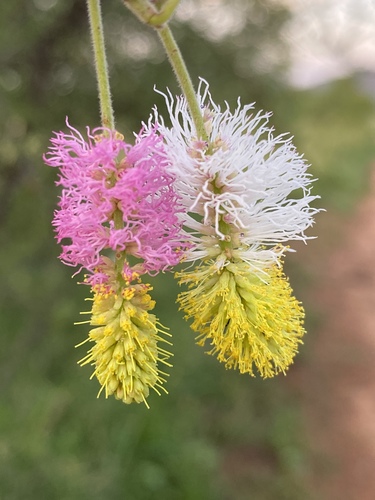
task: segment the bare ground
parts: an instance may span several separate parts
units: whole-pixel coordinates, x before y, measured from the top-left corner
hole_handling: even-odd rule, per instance
[[[370,192],[352,217],[345,221],[323,213],[318,222],[318,232],[323,234],[320,243],[311,242],[309,250],[300,249],[305,261],[309,262],[316,275],[316,285],[309,299],[317,309],[318,326],[313,338],[309,339],[307,361],[297,369],[293,378],[301,398],[313,459],[310,474],[311,488],[318,500],[375,500],[375,180],[374,176]]]

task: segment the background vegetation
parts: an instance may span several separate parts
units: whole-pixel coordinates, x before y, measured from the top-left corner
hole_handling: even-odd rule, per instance
[[[151,396],[151,411],[141,405],[128,407],[114,400],[96,399],[98,384],[89,380],[90,370],[76,365],[85,348],[73,349],[87,335],[86,326],[71,326],[85,306],[86,289],[71,280],[71,270],[60,263],[50,223],[59,191],[54,185],[57,172],[44,166],[41,157],[48,147],[51,131],[64,129],[66,115],[76,128],[99,125],[95,77],[92,64],[85,5],[81,0],[16,0],[0,4],[0,106],[2,114],[0,134],[0,385],[0,499],[13,500],[41,498],[59,499],[200,500],[218,499],[295,500],[314,498],[305,481],[310,454],[305,445],[298,398],[284,378],[263,381],[229,372],[194,344],[194,337],[173,304],[178,290],[172,276],[164,275],[154,280],[159,317],[174,333],[174,364],[166,397]],[[373,103],[361,93],[355,77],[309,91],[293,91],[283,83],[288,57],[280,32],[290,13],[274,1],[230,2],[237,16],[229,28],[219,20],[211,27],[202,21],[200,2],[189,2],[173,26],[195,82],[200,75],[209,81],[215,102],[235,103],[239,94],[243,103],[256,101],[259,108],[275,111],[273,122],[278,132],[291,131],[297,145],[312,165],[312,175],[320,177],[315,190],[322,195],[321,207],[349,212],[366,189],[371,163],[375,156]],[[155,103],[162,108],[163,99],[152,91],[154,86],[178,91],[169,67],[153,33],[145,29],[117,1],[103,3],[117,125],[129,141]],[[297,296],[310,286],[300,264],[295,268],[292,255],[289,263]],[[304,348],[295,365],[303,364],[308,353]]]

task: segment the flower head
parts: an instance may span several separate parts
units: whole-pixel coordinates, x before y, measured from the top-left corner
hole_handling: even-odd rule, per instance
[[[56,231],[58,242],[62,244],[61,261],[72,266],[81,266],[92,272],[103,268],[103,251],[124,252],[144,261],[137,266],[140,272],[155,273],[175,265],[181,260],[184,244],[181,239],[180,224],[177,215],[181,208],[173,185],[174,177],[167,169],[168,163],[164,150],[163,141],[154,130],[138,135],[134,146],[126,143],[117,132],[104,129],[87,130],[87,139],[68,124],[71,133],[57,133],[51,140],[52,146],[44,158],[47,164],[60,169],[58,184],[63,187],[58,209],[55,213],[53,224]],[[105,273],[101,272],[100,276],[105,280]],[[128,262],[124,261],[124,272]]]
[[[311,194],[311,178],[307,171],[308,166],[285,135],[274,136],[268,124],[270,113],[254,112],[253,105],[241,106],[240,101],[233,113],[227,105],[223,111],[212,100],[206,82],[202,81],[198,95],[207,138],[196,137],[194,123],[188,112],[186,99],[165,96],[172,127],[167,127],[155,108],[158,131],[164,138],[167,155],[176,176],[176,186],[186,211],[179,215],[192,244],[186,257],[187,261],[202,260],[201,264],[177,274],[181,284],[187,284],[188,290],[180,294],[178,300],[187,317],[193,319],[192,327],[197,333],[198,344],[204,345],[207,340],[211,345],[210,354],[214,354],[229,368],[238,368],[241,373],[254,374],[255,369],[265,378],[287,370],[293,359],[304,332],[303,325],[304,312],[299,302],[293,297],[291,288],[282,271],[282,256],[288,248],[285,244],[293,239],[306,240],[305,230],[313,224],[313,215],[318,211],[309,205],[316,197]]]
[[[61,260],[66,264],[90,271],[84,280],[91,285],[94,295],[90,321],[84,322],[93,326],[86,341],[95,343],[79,364],[94,364],[94,373],[107,397],[112,395],[126,403],[146,401],[151,387],[160,395],[166,374],[160,371],[160,363],[170,366],[167,360],[170,356],[169,352],[159,346],[161,342],[168,342],[161,337],[165,332],[154,315],[149,312],[155,307],[149,294],[150,286],[142,283],[140,277],[143,273],[155,274],[176,265],[181,259],[187,246],[186,238],[181,236],[181,222],[177,215],[182,209],[173,184],[176,177],[168,171],[169,164],[165,153],[163,139],[152,129],[137,136],[134,145],[127,144],[117,132],[101,128],[91,131],[87,128],[87,139],[68,124],[70,133],[57,133],[51,140],[52,146],[44,158],[47,165],[60,168],[58,184],[64,188],[53,221],[58,241],[62,246]]]

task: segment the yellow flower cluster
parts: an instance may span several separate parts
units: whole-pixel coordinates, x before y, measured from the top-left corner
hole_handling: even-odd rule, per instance
[[[294,298],[287,278],[283,275],[281,266],[274,265],[263,275],[252,272],[244,261],[231,262],[219,270],[213,261],[204,263],[190,272],[186,271],[179,273],[180,284],[187,284],[189,290],[181,293],[178,300],[187,318],[193,318],[192,329],[198,333],[197,339],[199,345],[204,345],[207,339],[213,348],[208,353],[214,355],[229,368],[238,368],[241,373],[248,373],[253,376],[255,367],[263,378],[271,377],[280,372],[285,373],[298,349],[298,344],[302,343],[304,311],[300,303]]]
[[[167,374],[159,370],[158,366],[159,362],[171,367],[167,360],[172,354],[158,346],[158,342],[170,343],[159,334],[170,335],[159,328],[159,324],[155,316],[149,313],[153,308],[155,304],[148,293],[151,287],[140,283],[125,287],[119,293],[103,287],[96,287],[94,293],[90,324],[95,327],[89,332],[89,338],[85,341],[93,341],[94,345],[78,363],[82,366],[90,363],[95,366],[95,370],[91,378],[96,376],[102,387],[98,396],[104,388],[106,397],[112,395],[126,403],[143,402],[148,406],[146,400],[151,386],[160,396],[159,389],[167,392],[163,386]]]

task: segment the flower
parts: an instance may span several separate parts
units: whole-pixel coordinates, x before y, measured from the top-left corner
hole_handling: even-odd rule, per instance
[[[99,128],[92,131],[87,128],[87,140],[67,122],[70,133],[56,133],[49,151],[44,157],[46,164],[60,169],[58,184],[64,188],[53,220],[58,242],[62,244],[61,260],[67,265],[84,268],[89,272],[85,279],[94,294],[90,320],[86,322],[93,326],[86,341],[95,342],[88,354],[78,363],[95,365],[94,373],[107,397],[112,395],[126,403],[144,402],[148,408],[147,399],[151,387],[160,395],[160,390],[166,391],[163,386],[166,374],[159,369],[160,363],[171,366],[168,362],[169,352],[159,346],[161,342],[167,342],[161,335],[169,335],[151,312],[155,304],[148,293],[152,287],[141,282],[140,276],[145,273],[154,274],[166,270],[179,263],[188,245],[181,232],[181,223],[177,214],[183,209],[173,185],[175,178],[168,170],[169,164],[165,153],[163,140],[154,129],[140,132],[133,146],[124,142],[123,137],[115,131]]]
[[[167,392],[163,386],[166,374],[158,368],[159,362],[171,367],[167,361],[171,354],[159,346],[160,342],[170,343],[159,335],[170,335],[159,327],[156,317],[148,312],[153,309],[155,304],[148,293],[151,287],[139,281],[135,284],[127,283],[127,286],[116,288],[100,285],[93,286],[94,294],[90,323],[94,327],[89,333],[89,338],[83,342],[92,341],[94,345],[85,357],[79,361],[79,365],[93,364],[95,368],[94,373],[102,387],[98,396],[104,388],[106,397],[113,395],[127,404],[144,402],[148,408],[147,399],[150,387],[160,395],[160,390]]]
[[[136,136],[135,146],[127,144],[117,132],[99,128],[93,130],[87,129],[87,140],[75,129],[67,123],[71,133],[58,132],[51,140],[52,146],[44,158],[46,164],[60,169],[58,185],[63,187],[58,209],[55,213],[53,222],[58,242],[62,244],[61,260],[67,265],[84,267],[91,273],[99,271],[92,279],[97,282],[106,281],[105,273],[100,271],[103,266],[103,251],[123,252],[143,261],[136,269],[141,273],[156,273],[174,266],[181,260],[185,243],[181,239],[181,226],[177,215],[180,210],[179,199],[173,186],[174,176],[169,172],[163,142],[154,129]],[[124,260],[124,271],[128,270],[128,261]]]
[[[239,100],[233,113],[227,104],[223,111],[212,100],[207,83],[201,80],[198,95],[207,137],[197,137],[193,120],[189,115],[187,101],[182,97],[173,98],[170,92],[165,97],[172,127],[167,127],[155,107],[154,114],[158,132],[164,139],[167,156],[176,177],[176,189],[180,195],[185,211],[179,214],[192,244],[185,258],[186,261],[203,261],[196,269],[189,269],[177,274],[181,284],[187,284],[189,289],[181,294],[178,300],[187,318],[193,318],[192,328],[197,332],[200,345],[208,340],[213,347],[210,352],[227,366],[254,375],[254,365],[263,377],[272,376],[280,371],[284,372],[290,364],[304,333],[303,324],[304,312],[299,302],[293,297],[291,288],[282,271],[282,257],[289,248],[286,243],[292,240],[308,240],[305,232],[313,223],[313,216],[318,210],[309,206],[316,197],[311,194],[311,177],[307,170],[308,166],[286,135],[275,136],[269,125],[270,113],[254,112],[254,104],[242,106]],[[153,126],[150,118],[149,128]]]

